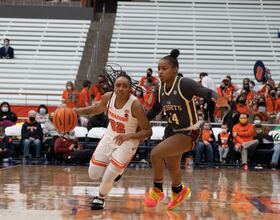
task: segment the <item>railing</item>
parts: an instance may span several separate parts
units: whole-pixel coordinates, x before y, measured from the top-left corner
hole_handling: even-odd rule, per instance
[[[95,71],[94,70],[96,67],[98,57],[98,53],[100,46],[101,37],[100,37],[104,29],[104,25],[105,11],[105,4],[103,5],[102,14],[99,22],[99,26],[96,33],[96,36],[92,53],[89,68],[88,66],[87,78],[88,80],[93,81]]]
[[[0,5],[19,5],[30,6],[34,5],[39,6],[59,6],[76,7],[82,7],[81,2],[82,1],[73,1],[69,0],[69,2],[59,2],[61,1],[56,2],[43,0],[0,0]]]

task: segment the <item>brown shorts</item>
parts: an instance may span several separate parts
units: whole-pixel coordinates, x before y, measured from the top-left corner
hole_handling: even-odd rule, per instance
[[[199,138],[201,134],[201,129],[192,130],[184,131],[179,131],[175,132],[172,128],[168,127],[166,127],[164,134],[164,138],[162,139],[167,139],[167,138],[179,133],[183,134],[187,136],[190,136],[192,139],[192,149],[193,149]]]

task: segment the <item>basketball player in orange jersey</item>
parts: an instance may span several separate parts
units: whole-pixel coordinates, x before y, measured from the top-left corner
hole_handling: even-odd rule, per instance
[[[94,210],[103,209],[105,204],[104,200],[110,191],[116,178],[123,173],[123,171],[135,154],[140,140],[150,137],[152,134],[151,126],[145,114],[142,106],[135,96],[130,94],[131,88],[131,79],[126,73],[121,73],[116,79],[114,86],[114,92],[105,93],[100,101],[92,106],[77,109],[73,109],[80,115],[95,115],[103,112],[107,112],[109,120],[109,124],[105,133],[94,152],[88,170],[90,178],[95,180],[102,177],[102,179],[99,190],[99,196],[94,198],[91,204],[91,208]]]
[[[182,178],[180,166],[181,158],[183,153],[191,150],[196,142],[200,132],[200,124],[195,106],[194,96],[215,100],[216,96],[216,92],[204,87],[193,80],[183,77],[177,76],[179,66],[177,58],[179,55],[180,51],[176,49],[171,51],[170,55],[164,57],[159,61],[158,68],[158,73],[161,83],[158,90],[156,102],[154,104],[147,114],[149,120],[153,119],[162,109],[168,118],[168,129],[166,129],[164,140],[154,147],[150,154],[152,165],[154,182],[154,186],[144,200],[144,205],[148,207],[156,207],[160,201],[164,198],[163,188],[164,168],[165,163],[166,163],[172,182],[172,197],[167,206],[167,209],[175,209],[185,198],[190,197],[191,193],[190,188],[182,184]]]

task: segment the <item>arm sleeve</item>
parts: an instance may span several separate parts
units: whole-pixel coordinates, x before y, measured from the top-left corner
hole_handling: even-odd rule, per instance
[[[216,92],[212,90],[202,86],[202,85],[191,79],[186,78],[182,78],[180,86],[180,89],[183,95],[187,100],[191,100],[193,96],[197,96],[203,98],[207,100],[209,100],[212,98],[217,98],[217,96]]]
[[[152,107],[146,114],[149,120],[149,121],[153,119],[156,115],[160,113],[162,109],[162,105],[159,102],[158,94],[159,96],[158,87],[155,93],[156,93],[156,96],[155,101]]]

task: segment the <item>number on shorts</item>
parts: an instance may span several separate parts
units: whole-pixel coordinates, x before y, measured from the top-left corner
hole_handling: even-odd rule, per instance
[[[114,121],[115,120],[110,119],[110,122],[112,130],[118,133],[125,133],[125,125],[123,123]]]

